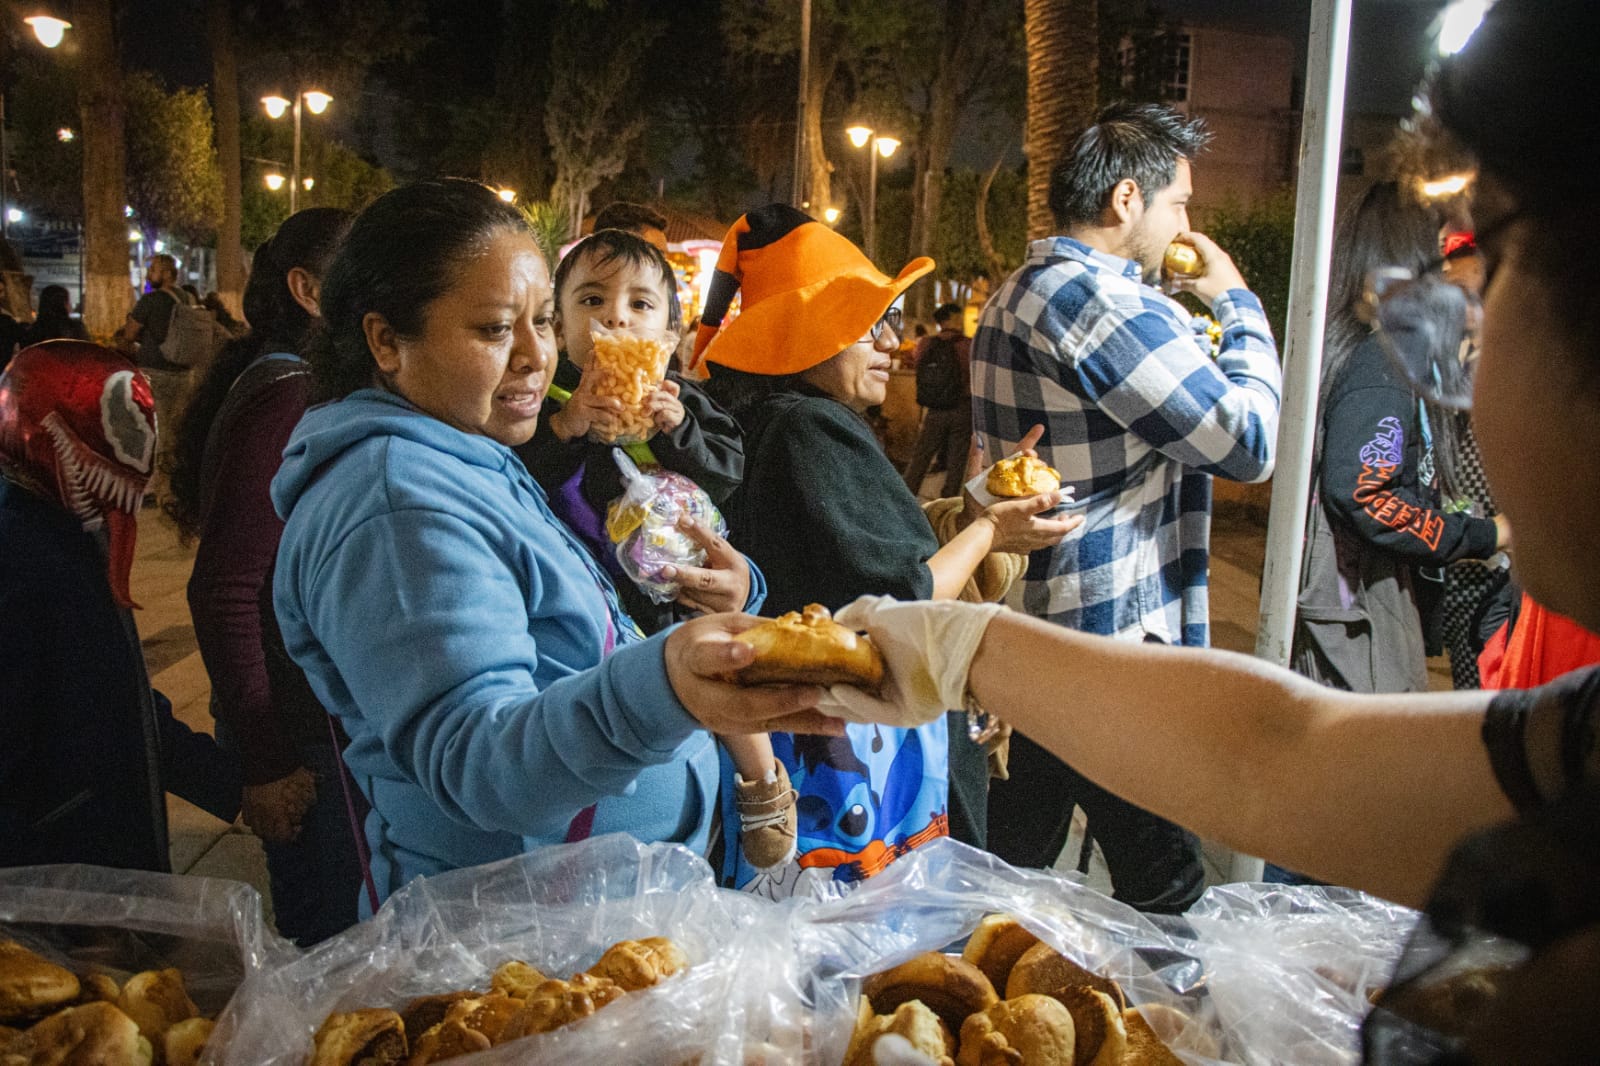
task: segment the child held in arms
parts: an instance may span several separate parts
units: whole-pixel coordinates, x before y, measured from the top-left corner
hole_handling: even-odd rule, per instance
[[[550,497],[551,509],[574,530],[613,577],[626,610],[647,634],[659,631],[690,613],[729,608],[686,585],[675,603],[655,603],[623,572],[605,527],[607,509],[626,489],[613,452],[624,431],[622,402],[595,389],[595,375],[585,373],[595,358],[592,328],[672,341],[684,328],[674,272],[660,249],[631,232],[602,229],[575,246],[557,267],[554,278],[554,324],[561,357],[533,439],[515,450]],[[643,403],[653,431],[646,444],[659,466],[695,481],[719,508],[742,481],[744,457],[738,424],[691,382],[670,371]],[[795,794],[765,735],[721,737],[736,767],[742,844],[753,865],[776,866],[791,857],[796,837]],[[707,551],[734,552],[719,537]],[[752,567],[752,587],[760,580]]]

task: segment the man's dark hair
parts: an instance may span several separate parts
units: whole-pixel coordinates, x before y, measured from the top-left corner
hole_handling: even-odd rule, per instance
[[[1132,179],[1147,202],[1175,180],[1179,159],[1193,159],[1210,139],[1200,119],[1190,119],[1164,105],[1117,103],[1103,109],[1094,124],[1079,134],[1051,175],[1047,202],[1059,227],[1097,222],[1109,203],[1114,187],[1124,179]]]
[[[962,309],[960,305],[953,303],[945,303],[936,308],[933,316],[935,323],[942,327],[948,320],[962,315]]]
[[[648,227],[666,231],[667,219],[658,211],[646,205],[624,201],[614,201],[597,213],[594,220],[593,231],[598,232],[607,229],[617,229],[632,232]]]

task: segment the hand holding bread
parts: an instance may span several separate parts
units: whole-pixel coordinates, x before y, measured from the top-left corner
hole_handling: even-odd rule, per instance
[[[854,686],[832,685],[818,707],[823,713],[850,721],[874,722],[901,727],[914,727],[934,720],[949,710],[964,706],[968,671],[990,621],[1005,608],[995,603],[976,604],[949,600],[902,603],[887,597],[863,597],[839,611],[838,622],[853,630],[865,631],[884,658],[887,667],[882,688],[877,696]]]
[[[668,633],[663,652],[668,680],[679,701],[707,730],[724,735],[771,731],[841,735],[844,726],[815,709],[823,691],[815,685],[788,685],[742,686],[726,679],[756,660],[756,648],[734,637],[761,624],[763,620],[740,614],[715,614],[692,619]]]

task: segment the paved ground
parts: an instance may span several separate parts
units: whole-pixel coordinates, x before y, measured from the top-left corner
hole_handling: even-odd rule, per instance
[[[172,526],[155,509],[143,511],[132,581],[133,598],[144,606],[136,618],[154,685],[169,696],[179,717],[197,729],[210,730],[209,683],[197,650],[185,596],[194,551],[179,544]],[[1219,647],[1250,653],[1253,646],[1265,533],[1265,518],[1251,508],[1222,508],[1214,523],[1211,588],[1213,642]],[[169,796],[173,868],[182,872],[234,878],[250,882],[267,894],[264,858],[257,840],[240,824],[228,825],[181,800]],[[1214,881],[1224,880],[1228,859],[1225,849],[1207,849],[1208,872]],[[1075,865],[1081,851],[1081,835],[1073,834],[1058,865],[1063,869]],[[1096,857],[1089,871],[1091,883],[1106,887],[1103,863]],[[1436,686],[1448,687],[1448,672],[1441,661],[1431,665]]]

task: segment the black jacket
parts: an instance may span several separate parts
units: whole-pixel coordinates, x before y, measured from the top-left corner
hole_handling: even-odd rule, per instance
[[[1378,340],[1370,336],[1352,353],[1323,408],[1324,433],[1319,488],[1332,525],[1372,547],[1398,557],[1415,566],[1444,565],[1463,558],[1486,559],[1495,553],[1496,529],[1493,520],[1440,510],[1439,484],[1431,450],[1425,442],[1417,397],[1390,367]],[[1451,432],[1452,426],[1434,426],[1434,433]]]
[[[239,810],[240,775],[236,761],[224,757],[211,738],[175,721],[165,697],[151,691],[132,617],[111,598],[102,549],[78,521],[55,503],[0,478],[0,798],[0,866],[71,862],[166,871],[169,864],[164,790],[170,789],[228,820]]]
[[[929,599],[934,580],[926,562],[940,546],[921,508],[882,449],[869,426],[855,411],[792,378],[783,387],[758,393],[732,409],[745,433],[747,468],[745,480],[723,509],[731,528],[730,541],[760,566],[769,585],[765,613],[773,616],[815,602],[835,610],[866,593],[906,599]]]
[[[744,450],[738,424],[695,384],[671,372],[667,377],[678,384],[685,415],[683,422],[670,433],[657,433],[647,444],[664,469],[684,475],[697,483],[720,508],[740,484],[744,471]],[[583,499],[603,518],[610,503],[623,493],[622,476],[611,454],[615,447],[579,439],[568,442],[560,440],[551,429],[549,419],[562,405],[547,397],[533,439],[515,450],[533,476],[556,505],[559,489],[582,470],[580,486]],[[680,619],[672,604],[655,604],[621,572],[609,551],[596,551],[616,583],[624,608],[647,634],[657,632]],[[553,383],[569,391],[576,389],[582,374],[565,358],[558,364]]]

